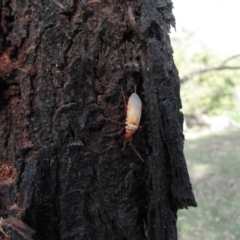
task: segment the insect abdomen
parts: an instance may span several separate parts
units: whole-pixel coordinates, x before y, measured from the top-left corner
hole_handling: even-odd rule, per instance
[[[137,130],[138,126],[130,124],[127,124],[126,128],[126,132],[130,132],[133,133]]]
[[[129,99],[127,106],[127,120],[126,125],[127,123],[127,128],[132,129],[133,127],[133,125],[136,129],[134,131],[138,128],[141,117],[142,105],[142,103],[139,97],[136,93],[132,93],[132,94]]]

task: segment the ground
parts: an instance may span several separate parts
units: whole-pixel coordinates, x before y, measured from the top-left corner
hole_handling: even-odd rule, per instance
[[[215,240],[227,240],[240,239],[240,200],[240,183],[239,178],[240,166],[239,162],[240,150],[239,146],[240,140],[239,128],[232,130],[226,130],[219,132],[212,133],[208,135],[204,135],[199,132],[194,134],[190,133],[186,133],[185,150],[185,154],[195,196],[198,203],[198,208],[191,208],[187,210],[178,211],[178,228],[180,240],[198,240],[202,239]]]

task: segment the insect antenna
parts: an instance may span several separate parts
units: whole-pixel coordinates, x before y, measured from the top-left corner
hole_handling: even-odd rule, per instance
[[[122,85],[121,87],[122,94],[124,101],[125,113],[125,117],[127,114],[127,105],[125,96],[123,90]]]
[[[124,101],[126,107],[126,101],[125,97],[122,86],[121,85],[121,89]]]

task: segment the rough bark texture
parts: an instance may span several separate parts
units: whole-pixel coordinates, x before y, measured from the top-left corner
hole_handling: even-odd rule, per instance
[[[178,74],[172,58],[172,51],[168,33],[170,24],[174,25],[174,18],[171,12],[172,4],[170,0],[136,0],[128,1],[106,0],[17,0],[1,0],[0,56],[0,183],[1,225],[0,230],[2,238],[19,239],[93,239],[104,240],[177,239],[176,221],[178,209],[196,205],[183,153],[183,136],[182,132],[183,116],[180,111],[179,82]],[[124,137],[118,134],[120,126],[104,119],[109,118],[124,122],[124,103],[121,92],[121,86],[127,96],[133,92],[135,87],[143,103],[142,123],[148,123],[133,135],[133,144],[145,160],[143,163],[128,144],[122,152]]]

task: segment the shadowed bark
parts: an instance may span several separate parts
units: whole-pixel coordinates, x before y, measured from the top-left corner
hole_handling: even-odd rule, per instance
[[[178,209],[196,205],[183,153],[183,136],[182,132],[183,116],[180,111],[179,82],[178,74],[172,58],[172,50],[168,34],[170,24],[174,25],[174,18],[171,12],[172,4],[170,0],[136,0],[132,1],[98,0],[7,1],[1,0],[0,55],[0,159],[2,176],[0,180],[1,230],[2,237],[13,239],[96,239],[103,240],[177,239],[176,221]],[[141,123],[147,122],[143,128],[134,133],[132,143],[145,161],[141,160],[129,145],[122,151],[124,136],[117,134],[121,126],[104,119],[110,118],[124,123],[124,103],[121,91],[121,86],[128,97],[135,88],[144,105]]]

